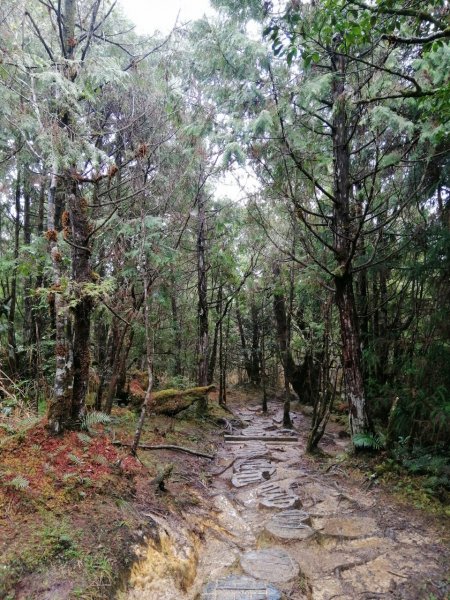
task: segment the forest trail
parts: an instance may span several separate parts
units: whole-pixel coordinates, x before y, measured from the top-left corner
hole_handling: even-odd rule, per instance
[[[233,410],[247,428],[234,430],[230,441],[221,444],[216,460],[211,469],[212,477],[209,491],[213,506],[209,519],[204,518],[200,545],[188,544],[182,531],[169,532],[176,547],[165,555],[175,554],[185,561],[185,591],[180,593],[169,563],[161,569],[161,580],[155,579],[155,558],[143,562],[134,578],[134,588],[127,593],[126,600],[300,600],[401,599],[428,600],[447,597],[444,587],[445,551],[435,527],[424,523],[421,516],[394,505],[382,490],[348,478],[345,470],[337,466],[324,472],[318,470],[317,462],[305,455],[308,417],[293,413],[294,435],[282,430],[280,405],[273,405],[264,416],[258,404]],[[348,444],[331,427],[334,446]]]

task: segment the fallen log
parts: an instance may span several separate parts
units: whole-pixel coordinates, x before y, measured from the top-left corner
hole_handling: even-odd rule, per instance
[[[138,448],[142,450],[170,450],[182,452],[190,454],[196,456],[209,459],[211,460],[215,458],[214,455],[209,454],[196,451],[188,448],[175,445],[151,445],[141,444]],[[115,446],[127,447],[131,447],[131,444],[116,440],[112,442]]]

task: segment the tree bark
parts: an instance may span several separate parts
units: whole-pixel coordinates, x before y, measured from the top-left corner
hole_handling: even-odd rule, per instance
[[[68,199],[68,209],[71,229],[72,257],[72,277],[76,303],[74,310],[73,329],[73,385],[71,415],[72,426],[78,426],[85,415],[85,404],[89,381],[90,351],[89,343],[90,339],[90,325],[93,302],[86,289],[86,285],[92,282],[92,275],[90,263],[91,251],[89,245],[90,224],[87,214],[87,204],[85,199],[80,197],[75,181]]]
[[[208,385],[208,310],[207,285],[206,244],[206,222],[205,201],[204,196],[201,190],[198,195],[198,219],[197,242],[197,273],[198,305],[197,309],[198,337],[197,351],[198,355],[198,375],[197,379],[199,387]],[[205,413],[207,409],[207,399],[198,403],[198,412],[200,415]]]
[[[337,262],[334,279],[340,322],[342,349],[342,357],[346,395],[349,407],[349,418],[352,435],[370,431],[371,427],[367,409],[366,398],[364,386],[361,344],[353,285],[352,262],[357,235],[352,227],[352,216],[350,210],[350,143],[352,128],[347,114],[345,88],[345,80],[347,64],[345,56],[333,50],[331,59],[334,71],[333,88],[333,126],[332,130],[334,173],[334,199],[333,208],[334,230],[334,249]]]
[[[55,227],[55,216],[57,185],[57,176],[58,164],[56,163],[53,169],[48,197],[47,234],[52,264],[52,277],[53,281],[52,290],[49,296],[55,325],[55,347],[56,365],[53,394],[53,398],[49,401],[48,410],[48,427],[52,433],[59,434],[69,425],[71,417],[71,354],[66,333],[67,307],[63,294],[62,285],[62,278],[61,255],[58,244],[58,232]]]
[[[280,291],[275,291],[273,297],[273,308],[276,322],[278,345],[283,366],[285,394],[283,414],[283,425],[286,427],[292,427],[290,415],[290,392],[289,385],[293,370],[293,361],[289,346],[289,335],[285,301],[284,295]],[[280,270],[277,264],[274,268],[274,273],[277,283],[280,277]]]
[[[17,278],[20,242],[20,225],[21,205],[20,201],[21,197],[21,166],[17,164],[17,174],[15,192],[15,206],[14,229],[14,249],[13,253],[14,265],[12,271],[12,278],[11,280],[7,335],[8,339],[8,364],[10,376],[14,378],[18,369],[18,362],[15,321],[17,302]]]
[[[150,320],[148,296],[149,281],[148,280],[146,260],[144,262],[144,276],[143,280],[144,290],[144,320],[146,347],[146,362],[148,381],[145,397],[141,409],[140,417],[137,426],[132,446],[130,451],[133,456],[136,456],[137,451],[142,433],[146,415],[152,399],[153,379],[153,350],[150,331]]]

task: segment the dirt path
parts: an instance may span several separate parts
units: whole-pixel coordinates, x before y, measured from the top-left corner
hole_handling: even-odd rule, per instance
[[[233,431],[230,440],[221,445],[214,467],[210,491],[213,507],[209,518],[198,520],[199,535],[197,544],[183,530],[167,531],[166,565],[152,559],[143,564],[138,585],[126,595],[127,600],[264,600],[316,600],[387,599],[435,600],[447,597],[443,575],[444,548],[432,527],[426,527],[417,516],[411,517],[387,503],[382,490],[366,489],[337,472],[319,473],[316,464],[304,454],[307,427],[306,418],[298,413],[293,420],[298,437],[282,430],[279,405],[271,408],[265,417],[256,405],[235,410],[247,429]],[[185,566],[183,585],[186,590],[180,591],[170,566],[170,561]],[[159,566],[161,574],[159,580],[153,576]]]

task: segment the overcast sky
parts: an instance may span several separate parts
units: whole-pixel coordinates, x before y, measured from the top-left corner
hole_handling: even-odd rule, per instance
[[[153,33],[157,28],[162,32],[168,32],[174,25],[179,13],[179,23],[200,18],[206,13],[211,13],[212,9],[209,5],[209,0],[119,0],[125,13],[136,25],[138,33]]]
[[[209,0],[119,0],[127,17],[136,24],[136,31],[140,34],[153,34],[156,28],[165,34],[172,29],[178,17],[178,23],[181,23],[201,18],[204,14],[213,14],[213,10],[209,4]],[[219,195],[227,196],[235,201],[239,201],[249,193],[255,191],[258,187],[255,178],[248,174],[241,168],[235,167],[233,175],[229,172],[221,178],[220,182],[216,183],[216,189]],[[236,176],[240,183],[235,180]]]

